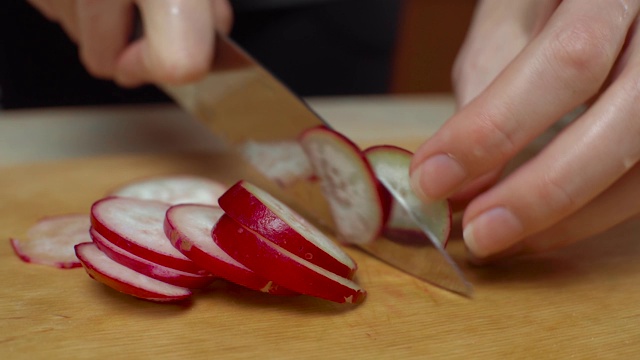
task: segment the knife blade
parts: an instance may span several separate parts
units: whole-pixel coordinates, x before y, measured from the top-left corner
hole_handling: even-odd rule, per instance
[[[159,85],[163,90],[190,115],[203,122],[223,143],[222,153],[243,169],[242,173],[245,179],[265,189],[305,217],[326,230],[333,231],[333,223],[328,205],[323,196],[318,182],[298,181],[291,184],[282,184],[287,179],[275,178],[260,168],[260,161],[252,161],[251,156],[247,156],[247,150],[253,146],[258,153],[280,148],[278,144],[292,145],[284,150],[290,157],[295,155],[298,135],[306,129],[320,125],[332,127],[310,108],[302,99],[297,96],[239,46],[226,36],[217,33],[215,55],[210,73],[201,80],[181,86]],[[383,237],[365,245],[357,245],[365,252],[399,269],[424,281],[465,296],[472,296],[472,287],[460,269],[441,244],[430,232],[429,226],[419,221],[420,207],[404,198],[402,194],[390,188],[390,192],[407,211],[432,242],[422,246],[408,245]],[[304,155],[301,147],[299,153]]]

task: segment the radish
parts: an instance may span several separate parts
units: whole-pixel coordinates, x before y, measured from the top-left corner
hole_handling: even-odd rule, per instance
[[[178,270],[199,274],[207,274],[204,270],[173,247],[171,243],[164,233],[163,226],[166,212],[171,205],[157,201],[117,197],[108,197],[95,202],[91,208],[91,224],[96,231],[113,244],[135,255],[155,263]]]
[[[202,275],[184,272],[163,266],[149,261],[132,254],[113,244],[107,240],[94,229],[90,229],[90,233],[91,237],[98,248],[113,260],[137,272],[172,285],[193,289],[202,288],[210,284],[215,279],[211,274]]]
[[[220,205],[229,216],[244,226],[258,233],[288,251],[330,271],[344,277],[351,278],[356,270],[356,264],[343,250],[316,228],[293,210],[262,189],[246,181],[239,181],[228,190],[219,200]]]
[[[365,244],[373,241],[379,236],[388,215],[388,206],[390,199],[382,186],[375,177],[372,169],[367,160],[357,146],[344,136],[324,126],[310,128],[301,134],[300,141],[312,164],[316,174],[320,179],[323,192],[328,201],[335,224],[338,238],[346,243],[359,244]]]
[[[429,234],[444,247],[449,239],[452,223],[452,214],[450,205],[447,200],[436,201],[425,203],[416,196],[410,187],[409,169],[412,153],[399,147],[388,145],[381,145],[366,149],[365,154],[373,168],[376,175],[390,192],[401,194],[403,199],[407,201],[406,205],[415,210],[414,213],[418,216],[421,223],[426,225],[426,229],[422,229],[405,209],[394,198],[390,217],[383,232],[387,237],[405,242],[424,243],[426,239],[425,232]]]
[[[299,180],[309,180],[314,178],[313,170],[307,157],[299,142],[295,141],[280,141],[260,142],[252,140],[244,143],[241,147],[241,153],[246,160],[259,172],[269,179],[274,181],[284,188]]]
[[[290,290],[282,288],[266,277],[256,273],[231,257],[212,240],[212,230],[217,221],[224,213],[222,209],[210,206],[190,204],[182,204],[173,206],[167,210],[164,228],[166,234],[170,239],[175,248],[179,250],[203,268],[220,277],[237,284],[251,289],[273,294],[293,294]],[[231,242],[235,238],[233,233],[228,235],[232,237]]]
[[[350,280],[311,263],[279,246],[260,235],[244,227],[226,214],[220,217],[213,230],[213,239],[218,246],[236,260],[265,277],[272,279],[277,283],[296,292],[340,303],[360,303],[367,293],[357,284]]]
[[[154,177],[138,180],[123,186],[111,192],[110,196],[127,197],[149,200],[156,200],[172,204],[187,203],[195,203],[209,205],[217,205],[218,198],[227,190],[227,186],[221,183],[211,179],[202,177],[187,175],[175,175],[173,176]]]
[[[83,243],[75,246],[75,253],[90,277],[120,292],[140,298],[153,301],[162,302],[185,300],[191,296],[192,292],[188,289],[168,284],[137,272],[111,259],[104,253],[93,243]]]
[[[13,238],[9,240],[14,251],[19,258],[28,263],[33,263],[45,265],[63,269],[75,268],[82,266],[75,255],[74,246],[79,243],[86,242],[91,240],[88,233],[90,225],[89,216],[82,214],[70,214],[47,217],[39,220],[28,230],[26,238],[21,240]]]

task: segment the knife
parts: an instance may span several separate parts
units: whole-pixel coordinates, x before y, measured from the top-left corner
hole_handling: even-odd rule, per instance
[[[217,33],[215,55],[210,73],[203,80],[180,86],[159,86],[189,114],[204,123],[223,144],[220,153],[240,169],[243,178],[266,190],[305,217],[326,230],[333,230],[333,223],[328,205],[317,181],[298,181],[287,183],[293,176],[305,176],[306,170],[301,168],[299,174],[287,174],[284,178],[271,175],[260,165],[265,163],[274,165],[262,157],[269,158],[270,151],[276,157],[284,151],[289,156],[303,154],[302,149],[295,151],[298,135],[306,129],[320,125],[331,126],[318,115],[300,98],[294,94],[239,46],[226,36]],[[362,250],[408,274],[442,288],[466,296],[471,296],[473,289],[458,266],[445,250],[441,242],[432,235],[428,225],[420,219],[420,206],[393,189],[389,188],[392,195],[428,237],[432,243],[421,246],[409,245],[383,237],[368,244],[358,245]],[[288,144],[285,151],[281,144]]]

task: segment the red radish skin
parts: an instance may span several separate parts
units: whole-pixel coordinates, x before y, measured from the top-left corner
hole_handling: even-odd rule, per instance
[[[10,239],[10,243],[16,255],[25,262],[44,265],[62,269],[68,269],[80,267],[82,266],[75,254],[74,247],[77,244],[90,241],[89,232],[90,223],[89,216],[85,214],[68,214],[48,217],[38,220],[28,231],[24,240],[14,238]]]
[[[221,248],[235,259],[260,274],[286,287],[299,293],[320,298],[339,303],[359,303],[365,298],[366,292],[356,283],[346,278],[337,275],[299,257],[241,225],[227,215],[223,215],[216,224],[213,231],[213,239]]]
[[[390,200],[385,190],[376,178],[370,165],[357,145],[341,134],[324,126],[319,126],[307,130],[301,134],[300,140],[313,166],[315,172],[321,181],[322,189],[328,201],[336,227],[337,236],[341,241],[354,244],[364,244],[372,242],[379,236],[388,217],[389,205]]]
[[[172,285],[186,288],[195,289],[203,288],[209,285],[215,278],[211,275],[200,275],[181,271],[166,267],[149,261],[132,254],[118,247],[107,240],[93,229],[91,229],[90,234],[93,241],[99,249],[113,260],[137,272]]]
[[[173,175],[171,176],[161,176],[137,180],[121,187],[111,192],[110,196],[127,197],[136,198],[146,200],[153,200],[165,202],[170,204],[191,203],[210,205],[217,205],[218,198],[227,190],[227,186],[217,181],[208,178],[189,175]]]
[[[221,208],[209,206],[192,204],[173,205],[167,212],[164,227],[166,233],[174,247],[205,269],[217,276],[250,289],[277,295],[293,295],[293,292],[280,286],[251,270],[230,256],[217,245],[212,238],[212,230],[217,221],[224,213]]]
[[[357,268],[356,263],[335,243],[297,213],[262,189],[246,181],[239,181],[228,190],[219,200],[220,205],[229,216],[244,226],[260,234],[281,247],[310,262],[344,277],[352,278]]]
[[[101,251],[98,248],[94,243],[83,243],[75,246],[75,253],[90,277],[115,290],[139,298],[156,302],[169,302],[182,301],[191,297],[192,293],[189,289],[168,284],[139,273],[125,266],[114,261]]]
[[[450,204],[448,200],[436,201],[426,204],[416,197],[410,187],[409,176],[409,165],[413,154],[405,149],[390,145],[381,145],[368,148],[364,151],[378,178],[384,177],[391,185],[404,194],[405,199],[421,210],[422,221],[445,247],[449,239],[452,225],[452,213]],[[382,232],[388,237],[405,243],[422,244],[429,240],[417,224],[411,219],[409,214],[393,199],[390,207],[392,207],[391,214]]]
[[[163,227],[166,211],[170,208],[169,204],[157,201],[116,197],[109,197],[96,201],[91,208],[91,226],[106,239],[122,249],[147,260],[171,268],[196,274],[206,274],[207,272],[174,248],[164,232]]]

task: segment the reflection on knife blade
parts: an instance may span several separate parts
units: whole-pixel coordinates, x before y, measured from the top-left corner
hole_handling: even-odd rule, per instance
[[[324,228],[335,229],[331,213],[317,181],[284,182],[265,172],[265,167],[255,166],[255,157],[246,155],[264,146],[268,148],[274,144],[289,144],[296,141],[303,131],[321,125],[329,126],[303,102],[229,39],[219,34],[212,72],[201,81],[181,86],[167,86],[163,89],[190,114],[208,126],[228,147],[220,152],[240,168],[243,178],[266,190],[304,216]],[[471,295],[471,287],[460,270],[437,240],[420,251],[410,246],[381,238],[369,244],[360,246],[367,252],[414,276],[460,294]],[[394,190],[386,183],[394,197],[412,216],[426,234],[431,235],[430,227],[419,214],[422,210],[406,199],[406,195]],[[294,154],[300,150],[291,150]],[[429,239],[438,239],[432,235]],[[301,170],[302,175],[308,170]]]

